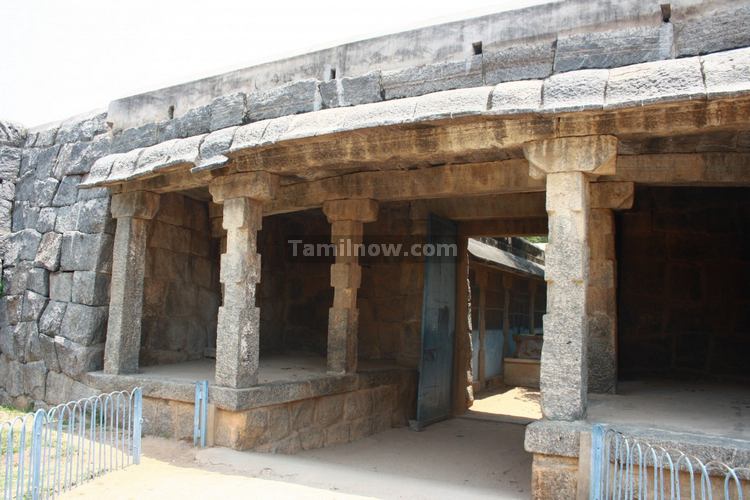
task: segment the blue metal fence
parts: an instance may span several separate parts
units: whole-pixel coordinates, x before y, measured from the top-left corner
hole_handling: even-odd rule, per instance
[[[208,380],[196,381],[195,390],[194,428],[194,446],[206,447],[207,429],[207,416],[208,394]]]
[[[22,498],[50,498],[103,473],[140,462],[142,413],[142,392],[139,387],[130,392],[120,391],[62,404],[47,410],[40,410],[0,424],[0,485],[5,499]]]
[[[688,498],[742,500],[750,477],[750,464],[727,464],[714,460],[704,460],[676,449],[669,449],[656,445],[634,436],[629,436],[597,423],[592,430],[590,487],[589,494],[591,500],[618,499],[674,499]]]

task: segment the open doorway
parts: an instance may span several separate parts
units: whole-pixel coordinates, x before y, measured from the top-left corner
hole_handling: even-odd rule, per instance
[[[594,395],[589,405],[589,415],[593,420],[649,426],[678,431],[696,432],[750,440],[750,429],[747,424],[750,407],[750,366],[747,362],[750,357],[750,268],[750,190],[742,188],[656,187],[638,186],[633,209],[616,216],[618,279],[618,379],[617,395]]]
[[[471,320],[471,342],[472,350],[471,367],[474,401],[466,416],[494,420],[525,423],[541,418],[539,391],[540,362],[543,339],[543,318],[546,308],[546,285],[544,271],[546,236],[469,237],[467,246],[469,273],[469,308]]]

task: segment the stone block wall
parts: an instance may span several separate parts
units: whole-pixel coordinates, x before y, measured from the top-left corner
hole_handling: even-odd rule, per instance
[[[750,222],[750,190],[737,188],[639,188],[636,192],[634,209],[617,215],[617,229],[619,333],[619,371],[623,379],[651,375],[680,377],[717,377],[750,380],[750,368],[746,360],[750,349]]]
[[[416,368],[419,364],[421,349],[421,322],[424,272],[424,263],[422,259],[400,258],[393,259],[363,258],[362,263],[362,283],[358,292],[359,322],[358,347],[360,359],[396,360],[400,365]],[[412,222],[409,217],[409,204],[392,204],[382,206],[377,221],[364,225],[364,243],[402,243],[405,247],[418,240],[411,236]]]
[[[174,363],[202,358],[207,348],[215,347],[217,315],[221,299],[221,289],[219,281],[219,240],[211,237],[207,202],[197,200],[175,193],[161,195],[159,211],[150,225],[146,257],[146,272],[144,282],[144,305],[140,359],[142,365]]]
[[[294,259],[291,253],[289,239],[326,242],[330,240],[330,225],[320,210],[311,210],[304,212],[265,217],[259,239],[261,259],[261,282],[258,288],[261,313],[261,353],[298,352],[314,353],[322,356],[326,355],[326,343],[328,323],[328,312],[333,300],[333,290],[330,285],[330,267],[334,258]]]
[[[56,401],[59,394],[82,394],[86,391],[72,388],[81,373],[102,368],[114,225],[109,213],[110,196],[106,189],[78,190],[78,185],[95,160],[109,153],[112,137],[106,122],[106,113],[93,113],[30,132],[6,123],[0,123],[0,237],[3,259],[3,293],[0,304],[0,372],[9,375],[0,394],[1,402],[23,407]]]

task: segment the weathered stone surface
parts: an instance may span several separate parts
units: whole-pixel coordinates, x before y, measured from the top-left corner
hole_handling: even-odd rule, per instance
[[[77,230],[84,233],[112,233],[114,228],[114,221],[111,219],[109,211],[110,206],[109,199],[105,198],[96,198],[88,200],[77,202],[79,206],[78,219],[76,226]]]
[[[62,373],[50,371],[47,377],[47,402],[51,404],[61,404],[67,402],[86,398],[97,395],[98,391],[85,385]]]
[[[52,201],[52,206],[57,207],[71,205],[76,202],[78,194],[78,186],[81,181],[81,176],[65,176],[61,180],[56,193]]]
[[[381,82],[385,100],[407,97],[413,97],[440,91],[462,88],[483,86],[484,82],[482,76],[482,57],[475,56],[464,61],[439,63],[397,70],[383,72]]]
[[[56,135],[56,143],[71,143],[85,141],[89,141],[97,135],[108,131],[106,121],[107,113],[98,111],[92,114],[82,115],[73,117],[61,123]]]
[[[92,271],[75,271],[73,275],[72,301],[76,303],[94,306],[108,305],[109,295],[109,275]]]
[[[21,317],[21,321],[37,321],[41,315],[47,303],[48,298],[41,294],[31,291],[27,291],[24,295],[22,312]]]
[[[159,141],[159,124],[153,123],[137,127],[124,130],[113,137],[111,147],[111,153],[122,153],[131,151],[137,148],[141,148],[154,145]]]
[[[263,91],[253,92],[247,96],[247,120],[251,122],[314,111],[320,107],[320,98],[318,92],[318,81],[310,79],[298,81]]]
[[[491,47],[485,48],[482,58],[484,69],[484,83],[488,85],[513,81],[545,78],[552,74],[554,51],[553,40],[548,40],[537,43],[509,46],[495,48]]]
[[[0,146],[0,179],[8,179],[15,180],[19,173],[22,155],[22,150],[19,148],[4,146]]]
[[[107,307],[93,307],[80,304],[69,303],[66,308],[60,328],[60,335],[65,338],[72,341],[86,346],[99,343],[103,340],[106,329],[107,317]]]
[[[40,347],[43,361],[47,369],[51,371],[60,371],[60,367],[56,349],[55,341],[53,336],[48,336],[43,334],[39,336]]]
[[[657,101],[662,102],[705,98],[705,89],[699,57],[671,60],[640,64],[610,70],[606,93],[606,108],[614,108],[646,105]]]
[[[39,341],[39,335],[36,321],[22,322],[15,326],[15,330],[14,334],[15,351],[19,361],[24,362],[36,361],[41,360],[41,347]]]
[[[614,175],[617,156],[617,138],[613,136],[584,136],[580,137],[566,137],[524,144],[524,154],[529,162],[530,174],[533,178],[543,179],[546,174],[553,173],[581,171],[595,175]]]
[[[173,125],[176,131],[176,137],[188,137],[203,134],[209,132],[210,128],[211,111],[210,106],[202,106],[188,110],[185,114],[170,121]]]
[[[485,112],[493,87],[474,87],[450,91],[438,92],[430,94],[416,100],[413,116],[414,121],[422,121],[457,118],[464,116],[477,115]]]
[[[8,121],[0,121],[0,146],[20,147],[24,146],[27,135],[27,131],[22,125]]]
[[[59,336],[55,336],[55,344],[57,355],[61,370],[68,375],[74,377],[86,372],[101,370],[103,365],[104,344],[98,344],[86,346]]]
[[[26,282],[26,287],[31,291],[47,296],[49,291],[48,284],[48,277],[49,273],[45,269],[37,268],[32,268],[22,272],[26,272],[27,277]]]
[[[353,77],[346,77],[330,80],[326,82],[321,82],[319,88],[321,96],[323,108],[329,108],[345,106],[351,106],[375,102],[382,101],[384,97],[384,93],[381,85],[381,71],[374,71],[364,75]]]
[[[60,268],[65,271],[108,271],[111,264],[111,254],[113,242],[112,236],[108,234],[86,234],[78,232],[68,232],[63,235]]]
[[[55,165],[58,153],[61,148],[60,144],[48,147],[41,148],[25,149],[23,152],[19,174],[21,176],[32,172],[37,180],[44,180],[51,176]]]
[[[45,394],[47,370],[44,361],[35,361],[21,365],[23,377],[23,389],[25,394],[29,395],[36,400],[45,400]]]
[[[579,111],[602,108],[605,101],[605,92],[609,71],[592,69],[552,75],[544,82],[543,91],[543,110],[554,112],[566,112]]]
[[[50,271],[55,271],[58,269],[60,261],[60,251],[62,243],[62,235],[54,232],[48,232],[43,235],[40,242],[34,262],[35,265],[42,267]]]
[[[148,221],[144,219],[128,216],[119,219],[117,226],[113,251],[113,261],[111,281],[111,294],[106,342],[106,357],[104,363],[105,372],[109,374],[134,373],[138,368],[141,337],[141,321],[143,310],[144,281],[148,227]],[[117,202],[113,202],[113,213],[133,213],[136,207],[132,206],[133,199],[122,198]],[[158,196],[155,200],[156,206],[146,214],[153,217],[158,209]],[[145,199],[153,199],[146,196]]]
[[[76,175],[87,174],[90,170],[95,161],[105,155],[109,154],[112,141],[108,136],[100,136],[89,142],[77,142],[63,145],[60,150],[56,163],[54,167],[53,174],[58,179],[68,175]]]
[[[45,309],[39,321],[39,332],[44,335],[49,336],[55,336],[60,334],[60,330],[67,305],[67,302],[51,300]],[[51,365],[49,369],[54,369]]]
[[[528,81],[510,82],[497,84],[492,91],[489,111],[501,114],[519,114],[537,112],[541,109],[543,80],[530,80]]]
[[[247,97],[245,93],[240,92],[233,94],[219,97],[213,100],[209,107],[210,109],[210,115],[209,130],[214,131],[225,128],[242,124],[246,115],[247,107]]]
[[[750,21],[750,6],[738,2],[735,8],[727,7],[683,20],[675,20],[675,36],[676,56],[681,57],[722,51],[750,45],[750,33],[748,33],[747,26]]]
[[[577,498],[578,478],[578,460],[573,458],[541,455],[535,454],[533,459],[531,487],[531,497],[536,500],[564,500]]]
[[[55,208],[49,207],[44,207],[46,208],[41,208],[37,219],[36,230],[43,234],[54,230],[57,216],[57,212]]]
[[[707,93],[708,97],[726,97],[750,91],[750,47],[716,54],[709,55],[701,58]]]
[[[34,261],[41,240],[41,236],[35,229],[23,229],[10,235],[8,242],[8,246],[3,260],[6,265],[14,265],[23,260]]]
[[[70,302],[71,300],[72,293],[73,273],[69,272],[57,272],[55,273],[51,273],[49,278],[50,286],[50,298],[55,301]]]
[[[13,180],[0,181],[0,200],[6,200],[10,202],[15,198],[15,185]]]
[[[192,171],[204,170],[210,164],[212,169],[224,165],[228,159],[225,155],[229,150],[235,131],[237,127],[232,127],[220,130],[210,134],[205,138],[200,147],[200,154],[201,160]]]
[[[59,124],[49,124],[34,128],[28,131],[27,139],[25,145],[26,148],[35,147],[46,147],[51,146],[55,143],[55,139],[59,128]]]
[[[580,449],[580,433],[589,430],[588,424],[584,421],[578,421],[570,422],[547,420],[541,420],[528,425],[526,429],[524,447],[527,452],[534,453],[572,457],[577,457]]]
[[[672,36],[672,23],[661,23],[661,25],[632,27],[614,31],[607,31],[571,34],[558,37],[555,53],[554,73],[584,69],[611,68],[671,58]]]

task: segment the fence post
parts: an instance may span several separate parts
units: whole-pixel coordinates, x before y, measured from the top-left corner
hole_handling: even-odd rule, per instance
[[[591,459],[590,464],[591,465],[589,494],[591,500],[601,500],[601,476],[604,458],[602,455],[604,436],[604,426],[600,424],[596,424],[592,426],[591,435]]]
[[[42,443],[42,435],[43,427],[46,415],[45,411],[40,409],[35,412],[33,422],[33,428],[31,442],[31,457],[32,475],[31,494],[33,500],[38,500],[40,495],[41,475]]]
[[[207,379],[202,381],[197,381],[195,385],[194,429],[194,446],[206,447],[207,412],[208,392],[208,383]]]
[[[142,389],[139,387],[134,389],[134,404],[133,427],[133,464],[140,464],[141,446],[142,424]]]

